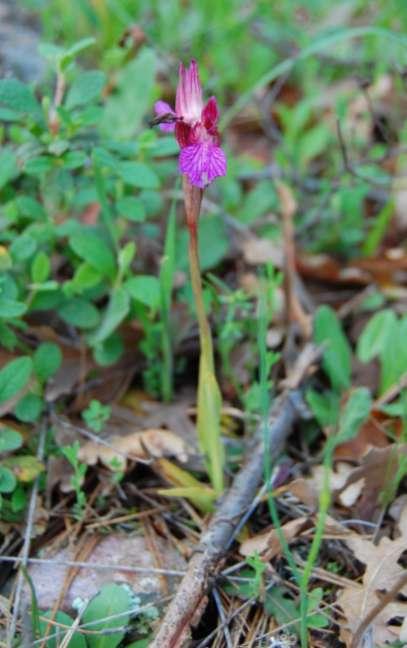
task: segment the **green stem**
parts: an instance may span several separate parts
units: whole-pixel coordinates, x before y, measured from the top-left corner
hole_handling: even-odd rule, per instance
[[[191,279],[192,289],[194,294],[196,310],[198,321],[201,353],[205,358],[209,369],[214,372],[213,348],[212,337],[208,319],[206,314],[200,270],[197,230],[197,223],[195,226],[189,225],[189,255]]]
[[[312,572],[317,560],[323,537],[327,517],[331,500],[330,487],[330,475],[332,467],[332,456],[335,445],[329,441],[325,452],[324,465],[323,482],[319,500],[319,509],[317,522],[313,539],[307,558],[300,582],[300,605],[301,617],[300,630],[301,648],[307,648],[308,644],[308,625],[307,621],[308,613],[308,587]]]
[[[189,256],[192,288],[194,296],[199,329],[200,347],[200,353],[197,408],[197,427],[200,446],[206,457],[209,476],[216,494],[220,495],[223,490],[223,476],[224,456],[220,433],[221,395],[215,376],[214,357],[212,338],[209,322],[206,314],[200,270],[198,243],[198,226],[202,194],[202,190],[190,184],[188,180],[184,177],[184,194],[187,224],[189,232]]]

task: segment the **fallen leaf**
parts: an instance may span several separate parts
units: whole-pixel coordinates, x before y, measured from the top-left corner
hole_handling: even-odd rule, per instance
[[[334,455],[335,459],[358,461],[366,454],[371,447],[385,447],[389,445],[389,439],[385,432],[382,425],[371,416],[360,428],[356,437],[349,441],[338,445],[335,449]]]
[[[282,552],[279,535],[274,528],[268,531],[256,535],[241,543],[239,551],[242,556],[249,556],[258,552],[267,562]],[[288,544],[297,537],[305,528],[309,526],[310,521],[308,517],[299,517],[288,522],[281,526],[281,530]]]
[[[340,503],[344,506],[349,507],[353,506],[359,497],[364,487],[364,479],[362,475],[358,480],[352,481],[348,484],[349,476],[353,473],[354,469],[351,464],[344,462],[336,462],[334,470],[330,473],[329,482],[331,491],[334,498],[336,495]],[[293,492],[292,486],[294,485],[294,490],[297,497],[305,503],[313,502],[313,507],[317,507],[319,495],[323,486],[324,480],[324,467],[321,465],[313,467],[310,478],[296,480],[290,487],[290,492]]]
[[[406,549],[407,543],[407,507],[403,513],[400,525],[401,536],[394,540],[384,537],[378,545],[363,537],[355,534],[344,540],[357,559],[366,566],[365,572],[361,583],[354,583],[342,591],[336,603],[343,609],[346,620],[340,627],[340,637],[349,647],[351,643],[352,637],[362,621],[378,603],[381,595],[385,594],[405,572],[405,568],[397,562]],[[371,646],[381,646],[388,642],[393,642],[399,637],[400,627],[389,623],[396,617],[406,618],[407,612],[407,603],[395,600],[376,615],[371,625]],[[407,585],[399,592],[407,596]]]
[[[195,396],[187,394],[178,397],[175,403],[165,403],[153,401],[143,393],[132,390],[127,393],[122,402],[127,408],[116,406],[112,406],[112,413],[129,417],[129,412],[131,415],[131,421],[140,427],[149,428],[155,428],[166,427],[174,432],[198,453],[198,446],[196,433],[196,429],[190,417],[189,412],[191,405],[195,401]]]
[[[400,457],[407,454],[407,444],[397,446],[393,444],[383,448],[371,448],[363,458],[360,466],[354,468],[349,472],[340,493],[363,478],[364,486],[355,512],[357,517],[367,520],[372,519],[379,504],[379,497],[381,492],[384,491],[392,476],[396,474],[399,465]]]
[[[186,446],[183,440],[172,432],[164,429],[149,429],[144,431],[134,432],[125,436],[113,436],[105,443],[98,443],[95,441],[90,441],[84,444],[80,449],[78,455],[80,460],[90,465],[95,465],[99,460],[107,466],[111,468],[112,462],[119,463],[123,469],[126,463],[126,459],[142,459],[147,460],[151,458],[160,458],[166,456],[175,456],[180,462],[185,462],[188,456]]]
[[[243,242],[242,249],[244,260],[250,265],[262,265],[269,262],[272,262],[273,266],[281,269],[283,266],[283,250],[281,242],[263,238],[259,238],[255,236],[249,236]]]
[[[287,491],[295,498],[311,509],[316,509],[318,505],[318,499],[319,495],[314,483],[310,480],[303,477],[296,479],[282,489],[282,491]]]

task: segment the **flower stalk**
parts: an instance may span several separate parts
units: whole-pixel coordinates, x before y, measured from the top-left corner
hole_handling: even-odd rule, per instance
[[[215,374],[213,345],[211,331],[205,308],[199,258],[198,237],[198,227],[203,191],[198,187],[191,184],[187,176],[184,176],[183,183],[186,218],[189,235],[189,256],[191,281],[194,297],[199,329],[200,347],[197,410],[197,426],[199,443],[206,457],[209,476],[216,494],[220,494],[223,490],[223,471],[224,455],[220,431],[221,397]]]
[[[221,138],[217,127],[219,119],[218,105],[215,97],[211,97],[204,103],[197,62],[193,59],[187,68],[181,63],[179,67],[179,79],[176,93],[175,110],[167,103],[161,100],[156,102],[155,107],[156,118],[151,122],[165,132],[173,132],[180,147],[179,170],[182,175],[187,227],[189,232],[189,255],[191,279],[199,328],[200,353],[197,407],[197,423],[198,437],[201,449],[206,459],[208,472],[214,491],[218,496],[223,490],[223,474],[224,456],[220,433],[221,395],[215,376],[213,345],[211,331],[205,308],[200,268],[198,241],[198,225],[204,188],[217,178],[226,175],[227,165],[226,155],[221,147]]]

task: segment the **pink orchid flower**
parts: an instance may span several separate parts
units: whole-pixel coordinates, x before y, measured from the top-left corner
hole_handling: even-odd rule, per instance
[[[179,81],[177,86],[175,111],[165,101],[158,101],[155,105],[155,112],[162,131],[174,133],[181,150],[179,160],[179,170],[188,177],[190,183],[202,189],[209,184],[217,177],[226,175],[227,163],[225,154],[220,145],[220,137],[217,127],[219,113],[216,98],[212,96],[204,106],[202,96],[202,88],[199,77],[198,67],[196,61],[192,59],[189,68],[185,68],[181,62],[179,69]]]

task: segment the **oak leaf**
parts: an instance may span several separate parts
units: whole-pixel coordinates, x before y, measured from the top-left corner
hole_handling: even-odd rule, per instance
[[[404,574],[405,570],[398,562],[407,546],[407,507],[403,512],[399,525],[401,536],[393,540],[384,536],[376,546],[372,541],[354,534],[344,541],[353,552],[356,558],[366,566],[361,584],[356,582],[344,589],[336,602],[342,609],[346,619],[345,623],[341,624],[340,638],[350,647],[352,638],[361,623],[379,602],[382,597],[392,588],[397,580]],[[381,610],[375,617],[370,628],[372,646],[383,646],[388,642],[393,642],[399,638],[400,632],[400,627],[390,623],[396,616],[404,619],[407,615],[407,602],[394,600]],[[407,597],[407,586],[401,589],[400,593]]]

